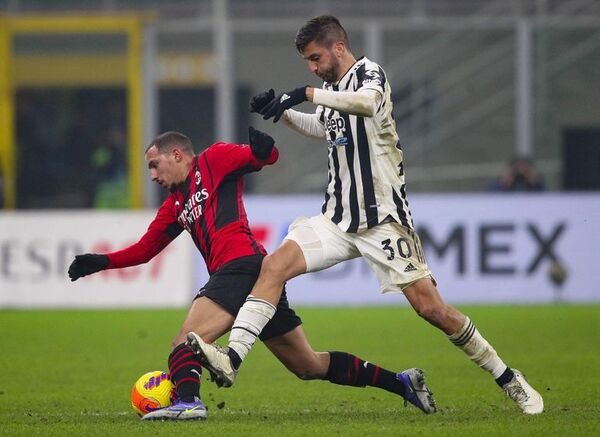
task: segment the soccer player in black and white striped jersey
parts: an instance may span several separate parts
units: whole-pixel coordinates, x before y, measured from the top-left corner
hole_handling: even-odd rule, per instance
[[[374,62],[364,57],[357,60],[351,52],[347,34],[336,17],[320,16],[308,21],[296,35],[296,47],[308,64],[309,69],[324,81],[322,89],[304,86],[276,95],[272,89],[253,97],[249,109],[277,122],[281,118],[293,129],[304,135],[326,139],[329,149],[328,184],[321,215],[309,218],[301,217],[293,222],[283,243],[276,251],[264,259],[259,277],[250,295],[238,314],[231,331],[228,350],[214,347],[192,333],[188,336],[189,344],[216,379],[226,386],[231,385],[241,363],[263,328],[273,315],[284,283],[295,276],[324,269],[343,261],[362,256],[376,273],[382,292],[403,293],[418,314],[447,335],[450,341],[465,352],[470,359],[492,375],[496,382],[525,414],[540,414],[543,410],[543,401],[538,392],[531,387],[520,372],[507,366],[468,318],[452,306],[445,304],[436,288],[436,283],[427,264],[409,211],[404,179],[403,157],[393,119],[390,85],[382,68]],[[315,113],[307,114],[290,108],[307,100],[317,106]]]

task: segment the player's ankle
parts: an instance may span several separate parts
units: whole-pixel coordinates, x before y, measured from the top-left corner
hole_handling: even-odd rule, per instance
[[[502,387],[512,380],[514,378],[514,374],[513,370],[509,367],[507,367],[505,371],[499,377],[495,379],[496,383],[501,387]]]
[[[230,359],[232,366],[234,370],[238,370],[241,364],[242,360],[241,358],[236,351],[231,348],[229,348],[227,353]]]

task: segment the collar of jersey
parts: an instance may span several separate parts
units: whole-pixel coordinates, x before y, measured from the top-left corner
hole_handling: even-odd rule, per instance
[[[357,59],[355,63],[349,68],[339,80],[333,83],[330,83],[331,86],[338,86],[339,88],[339,84],[348,76],[350,72],[354,71],[356,69],[363,59],[366,59],[365,56],[361,56],[361,57]]]

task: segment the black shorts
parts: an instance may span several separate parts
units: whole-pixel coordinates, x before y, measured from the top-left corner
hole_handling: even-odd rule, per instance
[[[236,259],[222,266],[218,271],[211,275],[208,281],[199,291],[196,297],[207,297],[218,304],[235,317],[250,293],[258,277],[264,255],[253,255]],[[274,316],[263,329],[259,337],[263,341],[282,335],[302,324],[301,319],[289,305],[284,287],[282,294],[277,306],[277,310]]]

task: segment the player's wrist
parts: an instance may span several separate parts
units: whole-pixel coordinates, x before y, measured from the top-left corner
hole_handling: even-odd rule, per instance
[[[311,88],[307,85],[293,89],[283,95],[287,94],[290,97],[287,110],[288,108],[301,103],[308,99],[308,88]]]
[[[314,88],[309,86],[306,86],[305,91],[305,93],[307,101],[312,102],[313,102],[314,92]]]
[[[88,259],[88,264],[91,270],[94,270],[94,273],[100,271],[107,269],[110,264],[110,257],[106,254],[89,254],[90,256]]]
[[[104,270],[108,269],[111,265],[111,259],[109,254],[100,254],[100,258],[99,258],[101,261],[102,270]]]

